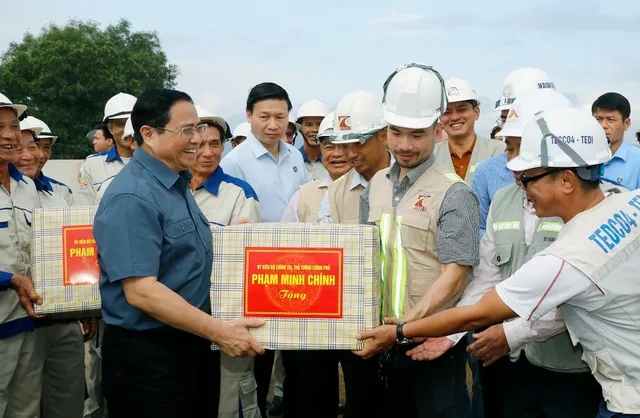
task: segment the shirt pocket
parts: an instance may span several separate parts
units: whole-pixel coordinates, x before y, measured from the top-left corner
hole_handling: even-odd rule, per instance
[[[412,249],[420,251],[426,251],[428,243],[428,233],[430,222],[430,218],[426,216],[408,215],[402,218],[400,229],[400,233],[402,242],[402,246],[406,249]]]
[[[168,223],[165,227],[165,234],[169,247],[171,267],[180,270],[189,268],[195,264],[198,257],[197,245],[199,240],[197,236],[196,226],[190,218]]]
[[[498,267],[502,267],[503,266],[510,261],[511,257],[512,247],[512,243],[503,243],[501,244],[496,244],[492,261],[493,264]]]

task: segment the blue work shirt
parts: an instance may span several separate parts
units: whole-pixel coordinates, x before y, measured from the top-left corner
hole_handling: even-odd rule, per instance
[[[604,177],[621,184],[630,191],[640,188],[640,149],[625,141],[623,141],[619,148],[608,163],[604,164]]]
[[[279,158],[277,162],[271,153],[250,133],[246,140],[235,148],[221,161],[220,165],[227,174],[245,181],[254,189],[260,202],[262,222],[280,222],[289,201],[298,188],[309,180],[301,153],[294,147],[282,141],[279,144]]]
[[[486,228],[486,222],[488,215],[489,208],[495,194],[498,190],[515,182],[514,173],[507,168],[507,160],[506,153],[502,153],[478,164],[472,182],[472,187],[479,199],[480,205],[480,239],[484,235]]]
[[[93,232],[98,248],[98,259],[100,266],[100,288],[103,318],[106,323],[132,330],[147,330],[165,325],[136,308],[128,304],[122,286],[122,279],[133,277],[156,276],[159,281],[194,306],[210,315],[210,279],[212,267],[212,236],[207,219],[200,210],[188,187],[192,175],[187,171],[177,173],[142,149],[137,148],[132,159],[113,180],[100,202],[94,223]]]

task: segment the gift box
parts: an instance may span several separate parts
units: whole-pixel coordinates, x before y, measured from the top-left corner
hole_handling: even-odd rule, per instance
[[[356,339],[356,333],[378,326],[380,316],[380,277],[378,229],[374,226],[354,225],[286,223],[265,223],[259,224],[213,227],[213,266],[211,280],[211,302],[212,314],[216,319],[227,320],[243,318],[260,318],[265,320],[265,325],[250,331],[266,349],[283,350],[361,349],[365,344]]]
[[[97,206],[85,207],[35,209],[32,221],[32,275],[36,291],[42,298],[43,304],[34,306],[36,313],[46,315],[51,318],[81,318],[101,316],[101,301],[99,287],[99,268],[97,260],[97,248],[92,232],[92,228]]]

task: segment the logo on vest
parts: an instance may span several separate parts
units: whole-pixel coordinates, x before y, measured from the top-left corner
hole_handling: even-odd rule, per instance
[[[424,212],[426,209],[424,206],[424,199],[432,197],[429,195],[420,194],[414,204],[413,209],[415,210]]]

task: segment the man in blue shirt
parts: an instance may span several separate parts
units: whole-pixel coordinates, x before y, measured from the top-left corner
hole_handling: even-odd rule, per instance
[[[300,187],[308,181],[308,176],[301,153],[297,149],[283,141],[289,121],[289,113],[292,107],[288,94],[280,85],[266,82],[254,86],[247,97],[246,115],[251,127],[251,131],[246,140],[236,147],[221,161],[220,166],[226,174],[244,180],[254,189],[260,202],[262,222],[280,222],[287,206],[293,195]],[[266,399],[268,394],[274,356],[273,350],[255,360],[254,373],[258,387],[258,403],[262,416],[266,417]]]
[[[288,116],[291,109],[291,103],[287,92],[275,83],[263,83],[254,87],[248,95],[246,110],[247,118],[252,128],[246,140],[235,148],[221,161],[220,165],[227,174],[245,181],[256,191],[261,205],[261,214],[264,222],[279,222],[290,199],[300,186],[308,181],[308,175],[300,152],[292,146],[282,141],[288,124]]]
[[[609,141],[611,152],[613,156],[609,162],[604,165],[604,178],[619,183],[629,190],[634,190],[640,188],[640,150],[631,144],[624,141],[624,133],[630,127],[631,121],[630,117],[631,109],[629,101],[621,94],[610,92],[599,97],[592,105],[592,114],[603,128]]]
[[[157,89],[142,93],[131,115],[138,147],[131,162],[117,175],[103,196],[95,219],[93,232],[97,243],[103,318],[106,324],[102,346],[103,366],[103,386],[110,416],[151,416],[155,417],[204,416],[217,410],[217,394],[219,390],[219,357],[210,350],[210,340],[216,343],[229,356],[254,356],[265,351],[246,328],[261,325],[258,320],[216,321],[210,314],[209,288],[212,265],[212,238],[208,221],[198,207],[188,187],[191,176],[188,170],[195,162],[197,151],[207,127],[201,124],[191,99],[187,94],[173,90]]]

